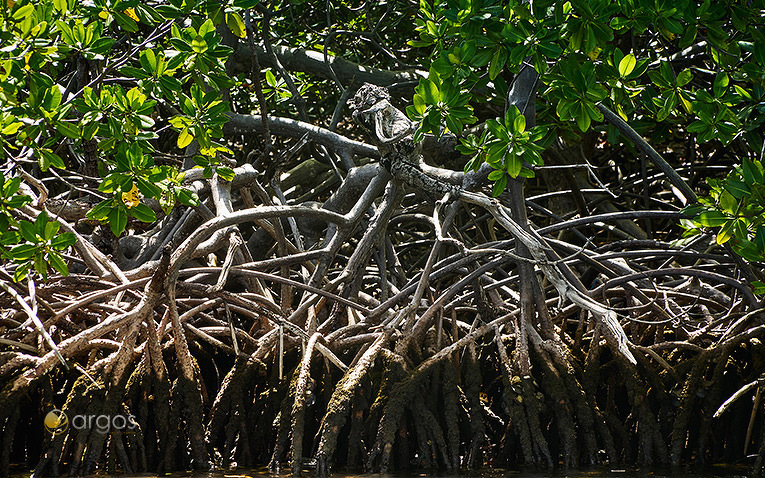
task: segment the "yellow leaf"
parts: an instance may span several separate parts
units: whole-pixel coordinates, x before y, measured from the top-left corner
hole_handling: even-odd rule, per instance
[[[630,121],[629,120],[628,116],[627,116],[622,107],[622,106],[617,104],[616,106],[616,110],[620,117],[626,122]]]
[[[15,0],[6,0],[6,4],[8,8],[12,8],[15,4],[16,3]]]
[[[101,19],[106,20],[109,18],[109,12],[106,10],[102,10],[98,15]]]
[[[193,141],[194,137],[187,128],[184,128],[179,135],[177,140],[177,144],[178,148],[182,149],[189,145]]]
[[[138,23],[140,20],[136,14],[134,9],[133,8],[129,8],[125,10],[122,12]]]
[[[134,184],[130,191],[126,192],[127,193],[122,193],[122,200],[125,205],[128,209],[135,207],[140,203],[139,196],[139,192],[137,187],[135,183]]]
[[[246,27],[244,22],[241,16],[236,12],[231,12],[226,14],[226,23],[229,28],[234,34],[240,38],[246,38],[247,34]]]

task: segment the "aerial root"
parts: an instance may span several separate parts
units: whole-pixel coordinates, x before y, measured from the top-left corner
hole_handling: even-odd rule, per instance
[[[332,393],[322,424],[318,449],[316,454],[320,474],[328,472],[331,460],[336,450],[338,434],[345,424],[347,420],[350,407],[363,378],[367,376],[370,370],[390,338],[392,329],[380,334],[377,338],[356,361],[355,365],[348,369]],[[354,420],[358,422],[358,418],[354,416]],[[356,447],[355,443],[349,446]],[[354,413],[360,413],[357,409]]]
[[[9,475],[10,459],[11,452],[15,435],[16,428],[20,419],[20,408],[17,404],[8,415],[7,419],[4,421],[0,421],[0,430],[2,430],[2,434],[0,437],[0,475],[7,476]]]
[[[501,333],[501,329],[498,328],[495,333],[495,341],[498,351],[500,370],[504,389],[503,394],[504,402],[510,416],[508,427],[516,434],[520,442],[524,462],[529,463],[540,464],[541,457],[535,456],[532,440],[531,433],[528,421],[525,416],[523,403],[524,399],[520,387],[520,378],[514,371],[506,350]]]
[[[765,423],[763,423],[761,427],[761,432],[760,445],[753,469],[753,473],[756,475],[762,475],[765,471]]]
[[[541,373],[538,374],[539,383],[546,395],[552,398],[550,401],[556,420],[559,438],[562,448],[561,454],[563,466],[567,468],[576,466],[578,454],[577,440],[578,436],[574,422],[574,412],[568,392],[551,359],[550,355],[543,350],[535,350]]]
[[[467,347],[466,353],[464,359],[464,392],[469,405],[470,437],[470,443],[467,455],[467,459],[466,468],[473,469],[479,462],[479,454],[482,446],[486,440],[486,430],[482,417],[483,413],[483,404],[481,400],[481,373],[477,361],[477,353],[475,345],[472,341]]]
[[[290,437],[291,418],[292,405],[294,404],[297,379],[299,375],[300,369],[296,367],[289,382],[288,393],[284,400],[282,400],[277,422],[276,424],[277,434],[271,457],[269,464],[269,469],[273,472],[279,472],[283,455]]]
[[[460,442],[458,418],[459,400],[457,388],[457,379],[453,363],[445,359],[441,365],[443,380],[442,390],[444,405],[444,420],[446,424],[448,455],[451,461],[450,466],[453,470],[459,469],[460,465],[460,461],[459,448]]]
[[[291,413],[292,421],[292,437],[291,448],[292,460],[291,467],[293,475],[298,476],[302,468],[303,452],[302,454],[304,431],[306,400],[306,394],[310,377],[310,373],[311,361],[313,356],[317,341],[321,338],[321,334],[315,333],[310,338],[307,345],[299,368],[297,380],[295,386],[294,401]]]
[[[217,443],[220,433],[225,433],[225,443],[220,452],[224,466],[228,466],[233,458],[235,448],[243,453],[249,454],[249,447],[237,446],[237,439],[241,441],[247,440],[246,434],[243,429],[246,428],[247,403],[245,385],[254,384],[261,369],[258,363],[241,358],[237,358],[232,368],[224,378],[211,408],[205,434],[205,442],[209,444]],[[248,463],[247,456],[242,456],[241,462]],[[256,386],[252,386],[253,391]]]

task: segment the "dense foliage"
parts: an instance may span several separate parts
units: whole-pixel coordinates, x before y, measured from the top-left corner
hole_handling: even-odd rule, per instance
[[[708,195],[689,210],[696,218],[685,223],[690,233],[718,226],[717,243],[732,241],[733,249],[749,261],[765,261],[765,195],[762,160],[765,102],[765,34],[759,21],[762,2],[534,2],[450,1],[433,3],[421,0],[416,20],[417,39],[406,43],[426,53],[422,66],[430,71],[416,88],[408,115],[419,123],[415,141],[426,133],[462,135],[465,127],[478,121],[473,108],[482,103],[481,119],[504,107],[510,78],[527,61],[539,75],[538,125],[527,130],[523,116],[511,110],[485,122],[486,127],[461,139],[460,151],[473,157],[464,168],[477,170],[484,160],[497,171],[491,175],[495,196],[505,189],[508,178],[534,176],[534,167],[543,165],[540,152],[557,137],[574,139],[593,130],[605,131],[611,145],[623,140],[614,126],[606,123],[597,105],[602,103],[628,121],[655,146],[688,140],[705,155],[722,154],[737,166],[727,177],[710,180]],[[197,205],[196,195],[181,185],[177,156],[166,148],[168,126],[178,133],[175,144],[181,150],[195,140],[200,144],[193,161],[204,168],[206,178],[215,170],[230,180],[232,169],[220,165],[219,154],[233,154],[220,140],[230,106],[220,95],[236,98],[235,111],[253,110],[259,107],[249,78],[226,76],[224,63],[233,50],[222,43],[219,27],[226,25],[237,38],[248,39],[249,10],[258,2],[239,0],[230,4],[176,1],[162,5],[132,1],[80,3],[70,0],[38,2],[8,2],[3,6],[2,92],[2,156],[12,168],[35,163],[43,173],[51,169],[84,171],[103,180],[98,187],[104,198],[87,217],[108,222],[115,236],[123,233],[130,217],[152,224],[157,214],[138,198],[157,199],[166,214],[176,204]],[[277,38],[297,46],[321,45],[329,53],[332,40],[343,35],[368,39],[391,57],[385,45],[400,51],[408,33],[398,20],[386,26],[393,4],[380,17],[373,7],[342,31],[310,14],[296,20],[290,8],[267,18],[277,26]],[[22,279],[32,263],[38,273],[47,276],[45,262],[62,273],[67,269],[59,255],[29,234],[24,235],[8,211],[25,201],[16,180],[3,182],[3,256],[20,264],[15,279]],[[277,112],[287,107],[294,93],[331,97],[332,83],[290,79],[291,88],[269,68],[259,86]],[[339,44],[336,52],[355,60],[361,56],[356,40]],[[341,4],[335,23],[342,24],[352,10]],[[312,114],[325,117],[329,112],[314,104]],[[56,243],[70,245],[71,238]]]
[[[688,210],[698,215],[686,225],[694,232],[701,228],[722,226],[716,238],[720,245],[734,238],[733,249],[750,261],[765,261],[765,195],[762,159],[765,112],[765,33],[759,20],[765,7],[761,2],[624,1],[518,2],[450,1],[433,3],[421,0],[418,24],[419,39],[408,44],[431,50],[428,78],[420,81],[409,116],[420,121],[419,135],[430,132],[439,136],[446,129],[460,136],[465,125],[477,122],[470,105],[488,102],[503,107],[507,92],[506,73],[518,73],[524,63],[530,63],[539,75],[538,134],[529,135],[517,113],[503,121],[489,120],[479,140],[472,134],[462,140],[462,152],[479,154],[465,168],[477,170],[484,159],[497,171],[490,179],[496,181],[495,196],[504,189],[508,177],[533,176],[533,166],[542,164],[538,145],[548,145],[553,137],[575,138],[592,130],[605,131],[611,145],[623,141],[614,125],[605,124],[599,104],[605,105],[637,128],[658,149],[664,144],[688,141],[703,154],[713,154],[721,147],[738,166],[724,179],[710,181],[710,194],[701,200],[702,207]],[[553,132],[546,141],[540,141],[544,131]]]

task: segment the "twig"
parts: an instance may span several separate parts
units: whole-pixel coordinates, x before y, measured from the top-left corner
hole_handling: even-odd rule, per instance
[[[697,196],[693,190],[652,146],[627,123],[623,119],[600,102],[596,105],[606,119],[628,138],[635,143],[636,146],[643,151],[650,160],[665,174],[668,179],[681,193],[684,197],[687,203],[693,203],[697,202]]]
[[[268,117],[268,109],[261,82],[261,68],[256,50],[253,32],[254,28],[251,18],[250,9],[245,10],[246,32],[249,45],[252,50],[251,58],[251,76],[257,99],[260,106],[263,130],[264,148],[261,154],[261,162],[267,158],[272,146],[272,141]]]
[[[27,315],[34,323],[38,331],[42,336],[50,347],[55,355],[65,368],[68,370],[69,368],[58,347],[46,330],[42,322],[35,312],[18,292],[4,282],[0,280],[0,287],[14,297],[24,310]]]
[[[733,403],[755,387],[761,387],[765,385],[765,378],[760,378],[743,386],[722,404],[713,415],[714,418],[719,418]]]
[[[235,231],[229,234],[229,245],[224,262],[221,268],[221,272],[215,285],[211,286],[209,289],[210,294],[222,290],[226,283],[230,271],[233,264],[235,252],[244,243],[237,232]]]

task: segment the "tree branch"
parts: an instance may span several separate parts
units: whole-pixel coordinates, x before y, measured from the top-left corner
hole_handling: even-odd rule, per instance
[[[287,118],[268,116],[272,134],[290,137],[299,138],[308,133],[310,139],[325,146],[353,154],[375,158],[380,157],[377,149],[372,145],[352,140],[329,130],[312,124]],[[263,131],[263,124],[261,115],[247,115],[231,113],[229,122],[224,126],[223,131],[225,136],[258,132]]]

